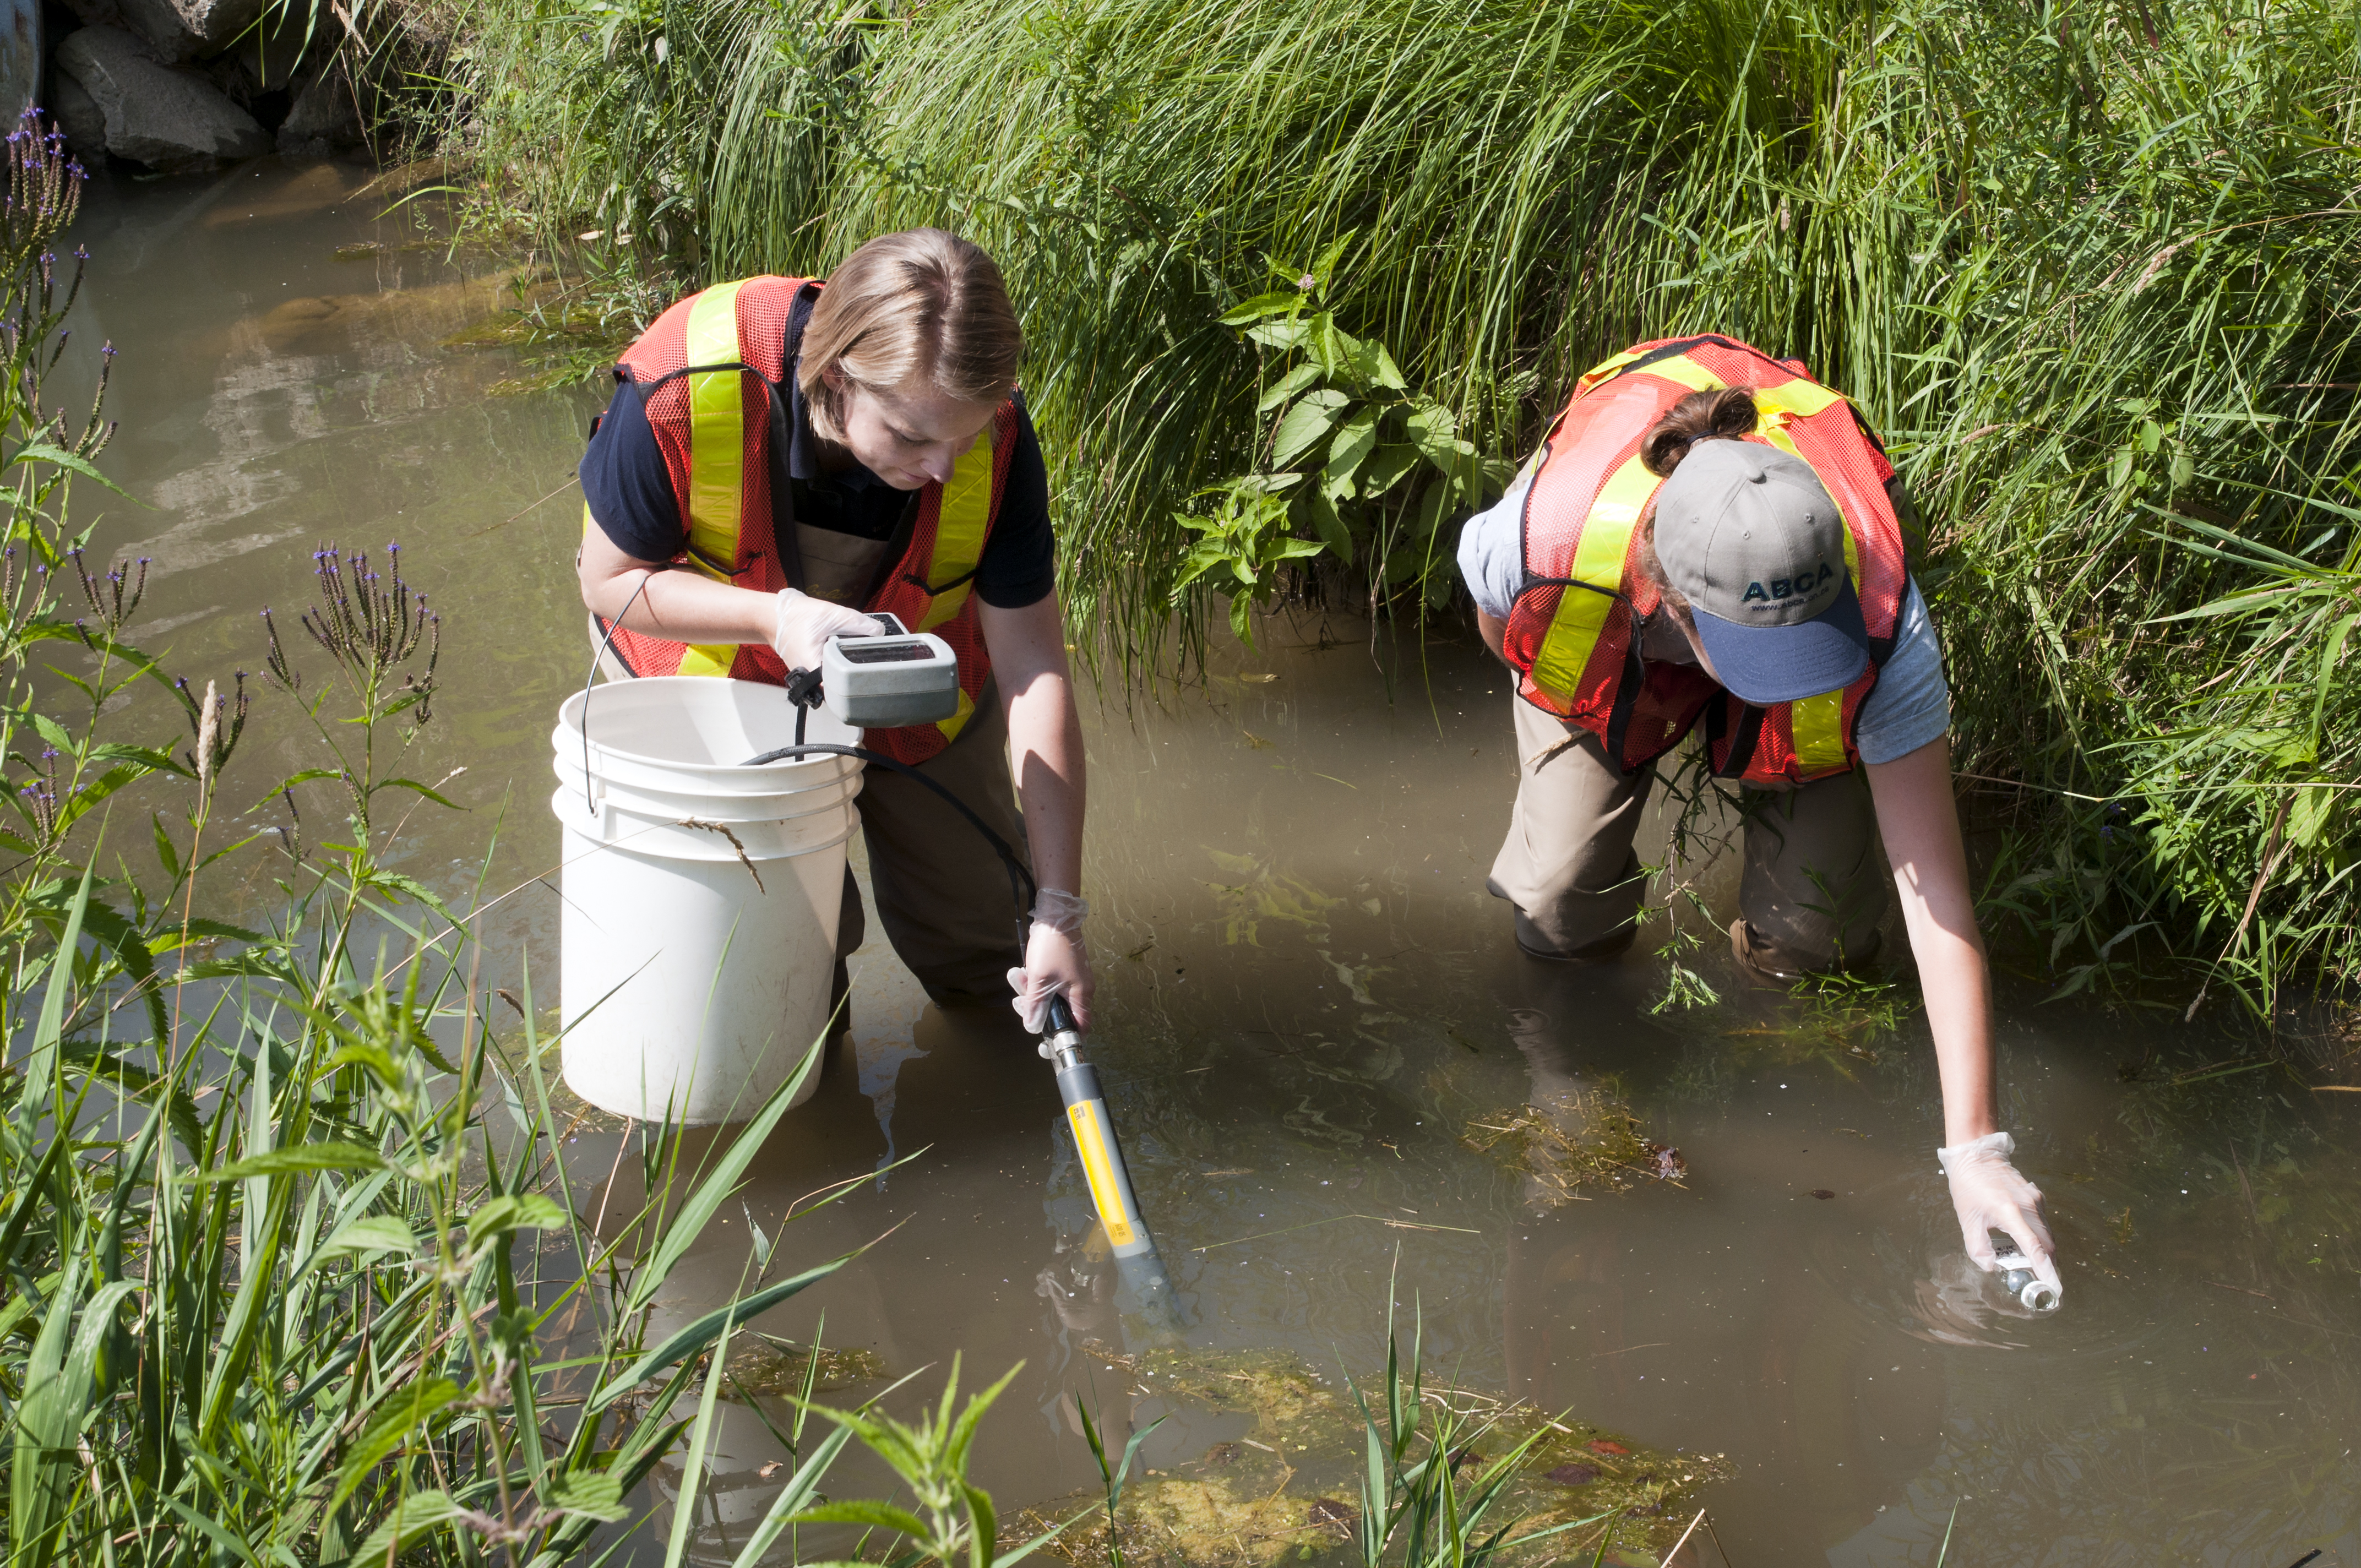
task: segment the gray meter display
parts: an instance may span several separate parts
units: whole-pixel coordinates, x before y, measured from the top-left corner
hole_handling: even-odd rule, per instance
[[[831,638],[824,647],[821,673],[822,701],[829,713],[856,728],[889,728],[941,721],[957,714],[960,694],[957,660],[947,642],[930,633],[909,633],[895,617],[883,615],[874,617],[893,629],[883,636]]]

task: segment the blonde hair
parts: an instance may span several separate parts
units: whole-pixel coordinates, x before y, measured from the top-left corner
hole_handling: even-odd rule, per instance
[[[921,228],[877,236],[859,247],[828,279],[805,328],[796,376],[820,435],[842,440],[845,390],[891,391],[919,382],[962,402],[996,405],[1013,393],[1025,340],[998,267],[981,247],[941,229]],[[831,387],[824,377],[833,367],[846,386]]]

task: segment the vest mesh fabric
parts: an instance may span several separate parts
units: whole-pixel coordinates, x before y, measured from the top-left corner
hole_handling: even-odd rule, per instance
[[[1853,722],[1894,639],[1908,576],[1901,528],[1884,487],[1893,468],[1848,403],[1803,375],[1799,362],[1776,360],[1730,338],[1706,337],[1642,343],[1587,375],[1544,444],[1522,517],[1525,584],[1511,609],[1503,641],[1523,699],[1598,734],[1627,773],[1668,752],[1708,713],[1708,739],[1715,772],[1757,784],[1802,782],[1854,766]],[[1638,463],[1639,440],[1654,422],[1693,390],[1731,386],[1752,388],[1764,412],[1750,440],[1792,451],[1809,464],[1843,512],[1851,566],[1872,643],[1870,669],[1843,693],[1758,709],[1741,701],[1694,664],[1642,662],[1637,655],[1637,619],[1658,610],[1658,591],[1637,572],[1638,519],[1662,482]]]
[[[736,343],[729,358],[707,355],[698,364],[741,363],[741,428],[735,543],[730,560],[713,560],[695,546],[692,387],[700,378],[689,374],[690,315],[710,290],[673,304],[621,356],[620,368],[647,391],[646,411],[691,543],[675,561],[741,587],[773,594],[789,585],[777,544],[773,513],[771,396],[753,378],[758,375],[783,391],[788,372],[785,338],[790,314],[807,280],[763,276],[715,289],[735,288]],[[954,583],[939,582],[935,567],[945,486],[930,483],[922,490],[911,539],[863,610],[897,614],[909,627],[940,635],[957,656],[963,701],[952,721],[865,731],[865,743],[900,761],[916,763],[939,753],[958,731],[991,674],[968,583],[973,570],[962,568]],[[614,651],[636,676],[708,672],[773,685],[784,684],[788,671],[768,644],[739,644],[723,671],[702,668],[686,642],[615,627]],[[990,486],[972,554],[979,558],[998,516],[1017,422],[1013,399],[995,410],[991,430]]]

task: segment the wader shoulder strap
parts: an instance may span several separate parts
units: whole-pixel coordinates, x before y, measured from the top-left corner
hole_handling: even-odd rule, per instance
[[[753,377],[765,391],[769,430],[766,458],[769,470],[773,519],[773,546],[787,583],[800,590],[806,586],[796,532],[794,483],[788,475],[787,457],[789,435],[786,400],[782,387],[742,360],[721,363],[686,366],[645,381],[629,375],[627,367],[618,366],[617,374],[634,387],[645,412],[652,395],[668,383],[688,376],[735,370]],[[686,552],[708,565],[718,565],[690,545]],[[735,562],[720,567],[726,575],[734,573]],[[687,520],[683,519],[684,532],[687,532]],[[794,363],[791,352],[785,363]]]

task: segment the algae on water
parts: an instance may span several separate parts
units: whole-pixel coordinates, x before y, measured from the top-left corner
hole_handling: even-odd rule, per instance
[[[862,1383],[882,1381],[887,1376],[884,1362],[873,1352],[866,1349],[806,1346],[762,1334],[763,1347],[732,1359],[728,1370],[735,1389],[748,1395],[801,1396],[808,1376],[815,1391],[829,1392]]]
[[[1626,1192],[1643,1180],[1665,1180],[1679,1185],[1687,1169],[1680,1151],[1647,1135],[1638,1116],[1610,1089],[1571,1089],[1551,1096],[1549,1104],[1529,1104],[1517,1111],[1476,1117],[1462,1131],[1463,1141],[1482,1154],[1500,1150],[1526,1172],[1532,1199],[1544,1209],[1586,1200],[1585,1187]]]
[[[1160,1351],[1126,1357],[1093,1343],[1085,1350],[1105,1367],[1128,1375],[1124,1397],[1253,1418],[1246,1433],[1170,1467],[1133,1474],[1115,1522],[1126,1563],[1139,1568],[1271,1568],[1350,1547],[1360,1533],[1367,1431],[1349,1387],[1284,1352]],[[1618,1439],[1590,1425],[1455,1388],[1426,1391],[1416,1459],[1430,1452],[1438,1416],[1450,1422],[1453,1474],[1464,1488],[1529,1438],[1537,1440],[1482,1524],[1483,1534],[1510,1527],[1502,1568],[1532,1568],[1569,1561],[1587,1563],[1604,1544],[1609,1563],[1654,1563],[1693,1514],[1695,1490],[1732,1472],[1723,1455],[1665,1454]],[[1106,1562],[1109,1525],[1103,1513],[1060,1536],[1046,1551],[1077,1568]],[[1007,1527],[1011,1544],[1076,1511],[1087,1499],[1069,1497],[1030,1510]],[[1516,1545],[1558,1524],[1613,1515],[1592,1526]],[[1382,1412],[1383,1382],[1361,1391]]]

